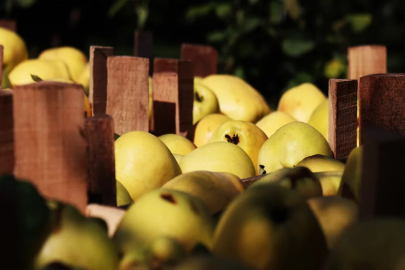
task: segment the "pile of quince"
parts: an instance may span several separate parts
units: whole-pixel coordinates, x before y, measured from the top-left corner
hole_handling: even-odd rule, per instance
[[[193,129],[187,138],[174,134],[166,134],[158,137],[148,132],[134,131],[123,134],[115,141],[117,205],[128,207],[114,232],[110,236],[107,223],[103,219],[86,217],[73,206],[57,201],[44,199],[30,183],[7,175],[0,178],[0,188],[13,190],[15,196],[22,199],[17,208],[19,244],[20,269],[128,270],[133,269],[331,269],[403,269],[405,250],[405,221],[394,219],[361,221],[357,218],[363,146],[355,148],[345,164],[335,159],[328,142],[328,99],[315,85],[306,82],[283,93],[276,110],[272,111],[260,93],[242,79],[228,75],[212,75],[205,78],[195,78],[194,85]],[[27,60],[25,44],[16,34],[0,28],[0,44],[4,44],[4,82],[10,86],[44,80],[56,80],[80,83],[88,90],[88,62],[83,53],[74,48],[65,47],[46,50],[36,59]],[[352,199],[343,198],[340,193],[344,183],[352,194]],[[149,92],[151,101],[153,91],[151,83]],[[245,179],[257,176],[257,182]]]
[[[89,81],[90,73],[89,64],[86,55],[78,49],[71,47],[60,47],[47,49],[40,53],[38,57],[34,59],[28,59],[28,54],[26,45],[23,39],[16,33],[5,28],[0,27],[0,44],[3,45],[3,71],[1,88],[11,89],[13,86],[37,82],[41,80],[48,81],[56,81],[68,83],[75,83],[83,85],[84,110],[87,116],[91,117],[91,110],[88,98]]]

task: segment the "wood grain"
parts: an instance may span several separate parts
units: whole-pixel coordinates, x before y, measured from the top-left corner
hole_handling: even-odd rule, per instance
[[[137,130],[147,132],[149,129],[148,112],[149,104],[149,60],[144,58],[125,56],[110,56],[107,60],[108,79],[107,88],[107,114],[111,115],[114,120],[114,130],[116,134],[121,135],[128,132]]]
[[[38,83],[15,86],[13,103],[15,144],[15,174],[17,178],[29,180],[35,184],[42,195],[49,198],[54,198],[72,204],[84,212],[87,204],[87,185],[86,181],[87,175],[86,162],[86,143],[84,131],[83,98],[83,85],[54,82],[40,82]]]
[[[14,170],[14,164],[15,160],[14,155],[14,142],[13,119],[13,91],[0,89],[0,175],[5,174],[12,174]]]
[[[334,154],[334,158],[339,160],[346,159],[352,150],[356,147],[357,141],[357,91],[358,85],[357,80],[351,80],[331,79],[329,82],[329,121],[328,134],[329,138],[328,140]]]
[[[16,32],[17,29],[15,28],[17,27],[16,22],[15,20],[11,20],[3,19],[1,20],[0,21],[0,27],[2,27],[10,30],[14,32]]]
[[[364,147],[361,184],[360,189],[359,215],[362,220],[377,217],[405,217],[405,197],[402,195],[405,188],[403,169],[405,162],[405,136],[396,132],[389,131],[378,128],[368,128],[364,130]]]
[[[217,73],[218,57],[218,53],[213,47],[204,45],[183,43],[181,47],[181,60],[188,60],[192,62],[194,76],[205,77]]]
[[[157,136],[170,133],[186,136],[192,129],[193,106],[194,98],[194,92],[193,75],[190,61],[185,61],[173,59],[155,59],[155,72],[153,78],[153,114],[151,132]]]
[[[353,79],[358,80],[362,77],[366,75],[383,73],[387,73],[387,51],[386,46],[378,45],[366,45],[364,46],[354,46],[348,48],[348,79]]]
[[[359,117],[359,128],[360,144],[362,144],[363,138],[363,129],[369,126],[379,128],[384,130],[398,132],[405,135],[405,81],[405,74],[375,74],[366,76],[360,78],[359,97],[360,114]]]
[[[103,115],[87,118],[85,126],[87,143],[87,157],[88,179],[88,203],[94,203],[112,206],[116,206],[116,190],[115,167],[114,138],[114,123],[112,118],[108,115]]]
[[[153,33],[149,31],[135,31],[134,40],[134,56],[144,58],[148,58],[149,60],[149,75],[152,76],[153,72]]]
[[[178,73],[180,63],[183,63],[183,61],[177,59],[163,58],[155,58],[154,61],[154,73],[171,72]]]
[[[153,113],[150,130],[154,135],[159,136],[165,134],[176,134],[176,130],[178,125],[177,117],[178,111],[178,102],[179,98],[178,87],[178,75],[173,72],[164,72],[160,73],[154,73],[153,78]]]
[[[90,75],[89,96],[89,100],[91,104],[93,116],[102,115],[106,114],[107,98],[107,58],[114,55],[114,47],[90,46],[90,57],[89,61],[90,65]]]

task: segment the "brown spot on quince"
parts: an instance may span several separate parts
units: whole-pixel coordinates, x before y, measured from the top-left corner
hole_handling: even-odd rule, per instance
[[[175,199],[172,194],[168,193],[164,193],[160,195],[161,198],[171,203],[175,204],[177,203]]]
[[[235,134],[231,137],[230,135],[226,134],[225,137],[229,143],[232,143],[236,145],[239,143],[239,139],[238,134]]]

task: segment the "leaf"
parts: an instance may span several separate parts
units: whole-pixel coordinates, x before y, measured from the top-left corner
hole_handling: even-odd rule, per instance
[[[214,10],[215,6],[213,3],[207,3],[209,4],[205,4],[191,7],[186,11],[185,18],[188,21],[193,21],[198,18],[201,17],[208,15],[210,12]]]
[[[9,80],[9,75],[8,77],[9,72],[7,68],[6,68],[4,64],[3,67],[3,71],[1,75],[1,79],[0,88],[12,88],[12,86]]]
[[[293,57],[297,57],[304,54],[309,52],[314,49],[315,45],[315,42],[310,40],[300,39],[287,39],[282,42],[282,48],[284,53],[289,56]]]
[[[51,233],[51,213],[46,203],[46,199],[39,193],[35,185],[24,179],[18,179],[11,175],[2,175],[0,178],[0,196],[1,200],[0,205],[0,211],[5,213],[5,221],[11,217],[17,226],[12,232],[14,237],[17,252],[16,257],[24,258],[24,260],[15,260],[15,269],[30,269],[26,262],[31,262],[39,251],[41,247]],[[7,216],[7,212],[3,211],[9,207],[14,208],[12,215]],[[7,240],[7,236],[2,239],[2,245],[7,246],[11,244]]]
[[[114,134],[114,140],[118,140],[116,139],[120,138],[120,135],[119,135],[115,133]]]
[[[313,82],[314,79],[312,75],[305,72],[298,72],[295,77],[296,78],[291,79],[287,84],[287,87],[282,91],[283,93],[289,89],[293,87],[297,86],[303,83],[308,83],[306,82],[313,83]]]
[[[239,9],[236,13],[236,18],[237,24],[239,24],[240,25],[244,23],[245,15],[245,13],[243,9]]]
[[[13,7],[13,0],[6,0],[5,4],[5,8],[6,14],[10,15],[12,11]]]
[[[351,15],[348,15],[347,20],[348,18],[349,23],[351,23],[352,28],[354,32],[361,32],[365,29],[371,24],[372,20],[372,15],[370,14],[355,14]]]
[[[324,72],[325,77],[330,78],[339,78],[342,73],[344,70],[344,66],[340,59],[333,59],[326,63],[326,64]]]
[[[232,5],[228,3],[224,3],[216,6],[215,10],[217,17],[222,19],[228,17],[232,14]]]
[[[235,68],[234,74],[235,76],[240,78],[243,79],[245,78],[245,74],[243,66],[239,66]]]
[[[18,5],[23,8],[27,8],[33,5],[35,1],[36,0],[17,0]]]
[[[345,17],[344,19],[340,19],[334,22],[333,21],[332,28],[335,32],[337,32],[343,28],[347,23],[347,19]]]
[[[239,56],[242,58],[250,58],[254,54],[256,49],[257,49],[251,41],[251,40],[246,39],[241,41],[243,42],[239,48]]]
[[[32,74],[30,74],[33,81],[38,82],[44,81],[40,78],[41,77]]]
[[[148,17],[149,13],[148,7],[144,5],[141,5],[136,7],[136,12],[138,16],[138,28],[141,29],[143,28],[145,24]]]
[[[301,8],[298,2],[298,0],[285,0],[285,3],[286,9],[288,13],[293,20],[297,20],[300,16],[301,10]]]
[[[225,38],[225,33],[221,31],[214,31],[216,32],[212,32],[208,34],[207,39],[210,42],[214,43],[223,41]]]
[[[276,1],[272,1],[269,5],[269,19],[271,23],[277,24],[281,22],[284,16],[286,9],[285,11],[285,6],[281,4],[282,3]]]
[[[308,83],[313,83],[314,79],[312,75],[306,72],[299,72],[296,77],[295,79],[298,84],[306,83],[310,82]]]
[[[262,22],[260,18],[249,18],[245,19],[242,29],[242,32],[245,33],[251,32],[256,29],[256,28],[262,24],[261,22]]]
[[[108,11],[108,17],[112,18],[113,17],[130,1],[128,0],[117,0],[110,8]]]

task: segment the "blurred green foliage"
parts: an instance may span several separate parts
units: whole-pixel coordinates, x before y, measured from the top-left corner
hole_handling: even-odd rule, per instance
[[[280,96],[287,89],[303,82],[312,82],[316,84],[326,93],[327,79],[332,78],[346,78],[346,49],[349,45],[349,38],[355,33],[362,34],[372,23],[373,16],[369,13],[357,13],[349,8],[351,1],[315,1],[281,0],[264,1],[256,0],[243,1],[233,0],[220,0],[190,7],[185,14],[186,21],[190,23],[202,19],[212,13],[223,23],[223,27],[207,34],[207,42],[214,45],[220,50],[221,56],[220,61],[223,72],[232,73],[249,81],[256,82],[261,92],[265,94],[274,109]]]
[[[89,0],[85,1],[75,0],[6,0],[6,4],[0,7],[0,15],[16,18],[18,22],[18,32],[26,39],[30,49],[30,56],[34,56],[46,47],[65,45],[76,46],[87,53],[89,45],[107,45],[115,47],[116,54],[133,54],[133,30],[148,30],[154,32],[154,55],[160,57],[179,57],[181,42],[203,43],[211,45],[219,51],[219,72],[232,74],[244,78],[264,95],[273,109],[277,106],[278,99],[285,90],[302,82],[313,82],[326,93],[329,78],[346,78],[347,66],[346,52],[349,46],[364,44],[385,44],[388,49],[388,72],[402,72],[405,68],[405,53],[402,38],[405,31],[405,3],[401,0],[377,1],[373,0],[189,0]],[[29,23],[39,16],[51,16],[45,21]],[[54,9],[53,15],[42,11],[46,7]],[[49,25],[54,19],[57,23]],[[42,34],[37,34],[40,27]]]

